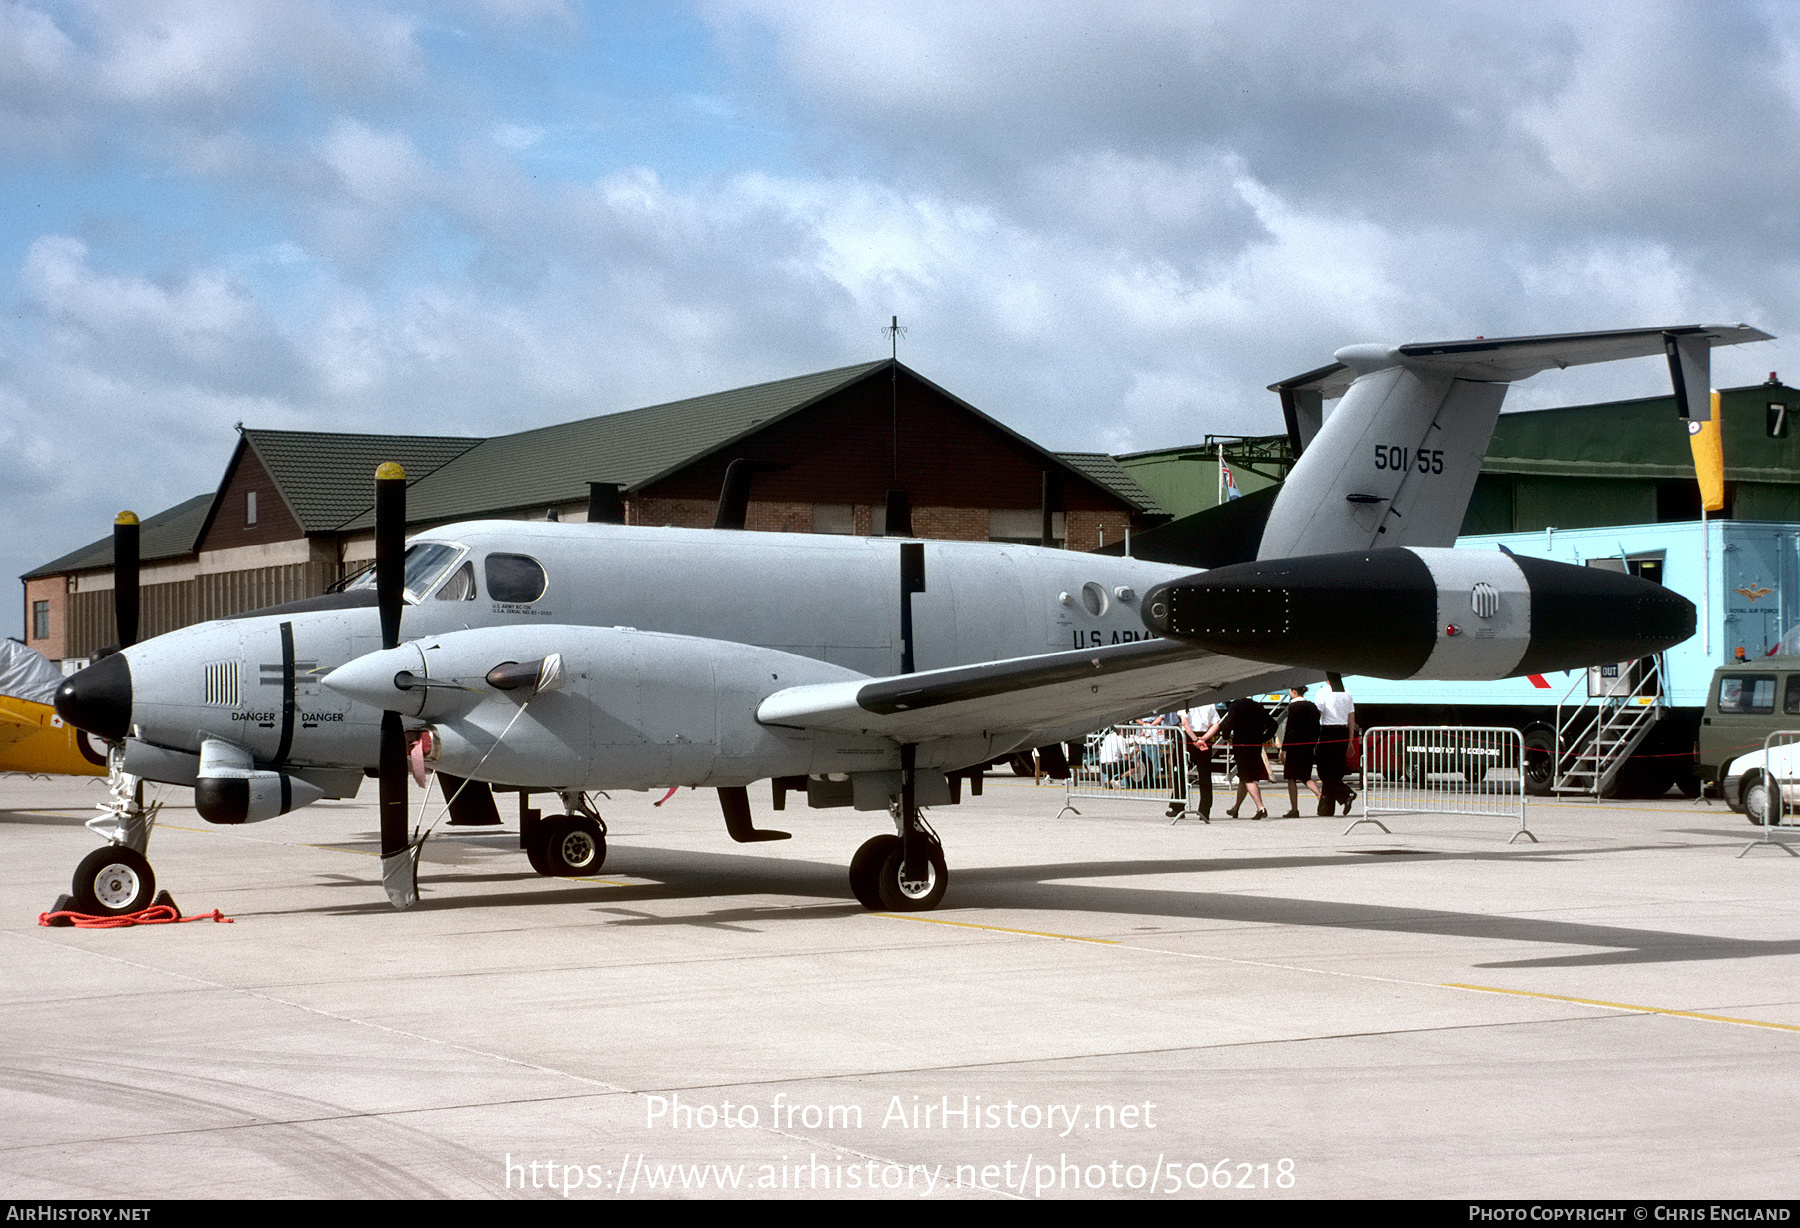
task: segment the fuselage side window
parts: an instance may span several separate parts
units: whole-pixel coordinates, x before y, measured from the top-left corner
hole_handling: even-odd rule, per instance
[[[536,560],[524,555],[494,553],[487,556],[485,562],[486,585],[490,598],[497,602],[517,604],[534,602],[544,594],[547,586],[547,579],[544,569]]]

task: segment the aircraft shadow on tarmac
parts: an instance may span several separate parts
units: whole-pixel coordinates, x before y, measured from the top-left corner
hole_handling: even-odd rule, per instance
[[[1572,967],[1770,957],[1800,953],[1800,940],[1741,938],[1537,918],[1286,897],[1058,881],[1383,864],[1398,858],[1443,861],[1565,861],[1593,855],[1668,850],[1666,843],[1586,849],[1444,852],[1373,847],[1339,854],[1220,859],[1143,859],[958,869],[945,902],[951,910],[1024,909],[1050,913],[1123,915],[1214,922],[1351,929],[1603,950],[1475,964],[1482,968]],[[655,880],[647,883],[581,886],[571,879],[555,890],[530,870],[515,874],[435,872],[428,861],[419,878],[421,889],[516,879],[526,887],[520,892],[452,897],[441,893],[422,896],[421,907],[432,909],[589,905],[618,916],[618,926],[675,925],[738,929],[758,924],[855,914],[864,910],[847,897],[842,867],[826,863],[617,845],[608,868],[619,876]],[[715,900],[750,894],[825,897],[843,903],[813,907],[722,907],[672,917],[643,913],[629,906],[653,901]],[[384,901],[369,901],[309,910],[336,915],[387,913]],[[332,875],[334,884],[367,890],[366,879]]]

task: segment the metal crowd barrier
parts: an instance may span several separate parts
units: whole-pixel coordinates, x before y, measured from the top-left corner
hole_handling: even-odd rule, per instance
[[[1516,818],[1519,827],[1507,843],[1523,837],[1538,842],[1527,826],[1522,735],[1517,729],[1492,727],[1409,726],[1372,728],[1363,735],[1362,767],[1364,815],[1350,824],[1345,835],[1364,822],[1389,830],[1376,815],[1436,813]]]
[[[1788,841],[1775,837],[1777,825],[1792,826],[1800,816],[1800,729],[1771,732],[1765,739],[1763,749],[1761,787],[1762,835],[1746,844],[1739,854],[1739,859],[1757,847],[1776,847],[1792,856],[1800,856]],[[1752,812],[1754,785],[1745,789],[1746,810]]]
[[[1187,757],[1184,731],[1181,727],[1126,723],[1091,733],[1085,738],[1080,763],[1070,762],[1063,813],[1082,813],[1072,804],[1075,798],[1100,798],[1154,802],[1169,807],[1179,804],[1184,815],[1188,806]]]

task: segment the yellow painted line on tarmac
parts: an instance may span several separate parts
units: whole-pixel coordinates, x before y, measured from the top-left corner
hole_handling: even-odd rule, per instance
[[[1480,992],[1536,998],[1610,1009],[1698,1019],[1713,1022],[1800,1032],[1800,1026],[1712,1014],[1580,998],[1562,995],[1459,983],[1445,983],[1443,987]]]
[[[883,918],[989,931],[1048,939],[1083,942],[1104,945],[1120,945],[1118,941],[1050,932],[1033,931],[920,916],[911,914],[869,913],[863,915]]]

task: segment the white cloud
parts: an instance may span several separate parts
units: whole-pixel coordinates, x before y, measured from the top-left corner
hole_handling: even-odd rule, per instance
[[[531,80],[616,33],[602,18],[533,0],[462,5],[454,32],[393,8],[307,1],[217,6],[156,0],[143,6],[0,6],[0,150],[16,169],[93,164],[144,186],[113,220],[73,221],[18,240],[11,319],[0,324],[0,391],[14,455],[81,520],[104,525],[122,485],[179,499],[215,482],[232,421],[329,429],[499,432],[884,355],[890,315],[910,327],[901,358],[1036,439],[1060,448],[1144,449],[1280,428],[1270,382],[1323,363],[1342,344],[1717,319],[1799,328],[1793,211],[1800,21],[1780,6],[1450,6],[784,4],[731,0],[703,7],[721,62],[632,66],[673,83],[646,102],[612,79]],[[1653,364],[1570,373],[1570,397],[1655,393],[1666,376]],[[1720,382],[1746,382],[1788,362],[1769,347],[1719,358]],[[678,115],[679,147],[659,148],[653,114]],[[1533,381],[1512,403],[1556,396]]]

